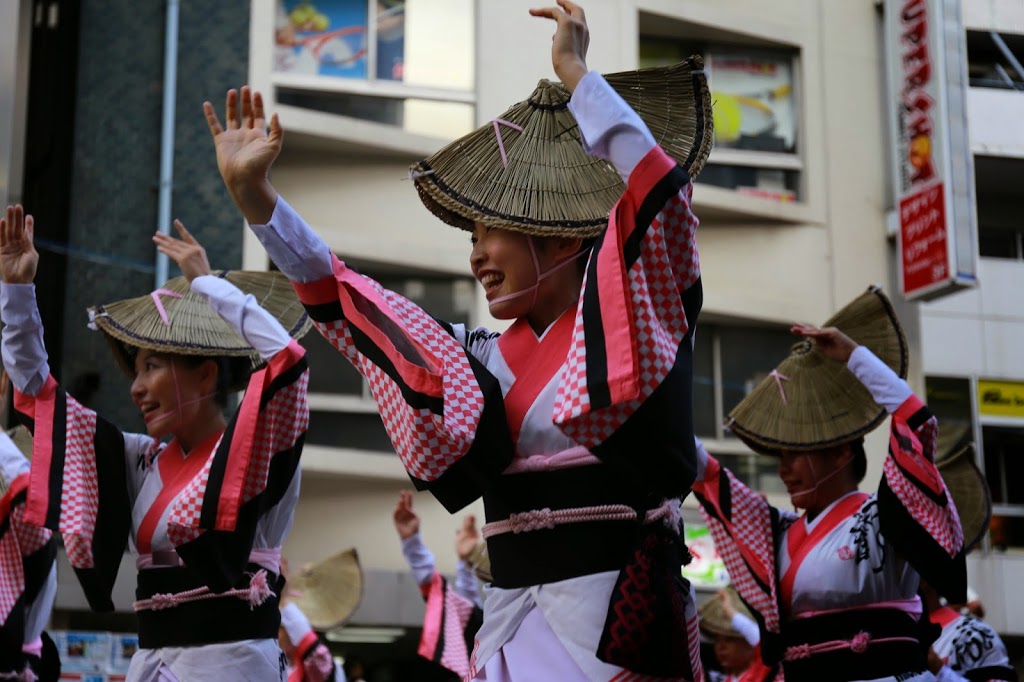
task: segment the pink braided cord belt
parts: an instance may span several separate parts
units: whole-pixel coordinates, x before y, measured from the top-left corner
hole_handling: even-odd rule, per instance
[[[817,654],[826,653],[848,649],[855,653],[861,654],[866,652],[870,644],[877,644],[900,641],[917,642],[917,639],[910,637],[891,637],[874,639],[868,632],[862,631],[849,640],[836,640],[814,644],[804,644],[787,647],[784,656],[784,661],[793,661],[806,659]]]
[[[637,511],[627,505],[602,505],[595,506],[554,510],[546,508],[511,514],[508,519],[485,524],[482,529],[482,535],[484,539],[510,532],[516,534],[554,528],[559,525],[599,521],[636,521],[638,517]],[[670,503],[666,503],[645,513],[643,524],[650,524],[672,514]]]
[[[205,586],[186,591],[175,593],[158,593],[149,598],[134,602],[133,607],[134,611],[169,609],[185,603],[209,599],[233,597],[247,601],[252,609],[260,605],[274,593],[268,583],[266,571],[261,569],[252,575],[248,588],[234,589],[218,593],[211,592],[209,588]]]

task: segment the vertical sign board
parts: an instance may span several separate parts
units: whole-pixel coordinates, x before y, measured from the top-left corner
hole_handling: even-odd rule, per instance
[[[895,195],[899,220],[898,241],[899,282],[905,299],[933,299],[976,284],[977,238],[973,165],[967,134],[966,103],[967,88],[966,39],[961,19],[959,0],[885,0],[886,46],[888,69],[888,101],[892,119]]]

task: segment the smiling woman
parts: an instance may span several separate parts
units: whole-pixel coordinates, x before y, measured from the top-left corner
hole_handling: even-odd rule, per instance
[[[35,433],[24,518],[27,523],[61,532],[68,554],[91,607],[98,611],[112,610],[111,592],[128,538],[138,555],[139,650],[132,658],[128,676],[134,680],[281,679],[277,638],[281,545],[291,523],[299,485],[298,460],[308,417],[305,353],[294,339],[309,329],[309,322],[283,277],[271,273],[211,272],[204,249],[179,222],[180,240],[161,234],[154,237],[160,251],[174,259],[184,274],[153,293],[90,309],[91,327],[101,330],[131,381],[130,394],[145,419],[148,434],[125,434],[65,393],[49,371],[33,286],[38,256],[32,243],[33,221],[19,206],[10,206],[0,224],[0,315],[6,325],[2,342],[3,359],[14,383],[16,415]],[[223,412],[228,390],[250,387],[230,421]]]

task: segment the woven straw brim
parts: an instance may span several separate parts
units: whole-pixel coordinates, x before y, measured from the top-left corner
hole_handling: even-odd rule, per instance
[[[992,504],[990,492],[984,476],[977,466],[973,444],[969,444],[955,454],[937,462],[937,467],[958,511],[964,536],[964,552],[968,552],[980,542],[988,530],[992,512]]]
[[[429,158],[412,166],[412,178],[425,206],[447,224],[472,231],[476,223],[538,236],[594,237],[604,232],[610,211],[625,187],[616,170],[607,162],[588,155],[582,147],[578,125],[568,106],[570,95],[562,84],[542,80],[530,98],[511,107],[498,118],[522,128],[522,132],[498,121],[499,140],[493,121],[453,142]],[[606,80],[643,119],[658,143],[694,179],[703,168],[712,147],[713,123],[710,96],[699,55],[679,64],[607,75]],[[505,148],[507,162],[501,158],[501,145]]]
[[[208,303],[204,297],[192,292],[186,277],[177,277],[166,282],[162,288],[181,294],[181,298],[164,295],[159,296],[170,323],[165,325],[150,294],[89,309],[90,318],[110,343],[119,364],[129,376],[134,375],[134,356],[138,349],[147,349],[167,354],[230,358],[249,358],[252,368],[260,366],[262,361],[258,354]],[[286,277],[279,272],[219,271],[217,275],[225,278],[245,293],[253,295],[259,304],[276,318],[294,339],[300,338],[311,329],[311,322]],[[237,390],[244,387],[244,382],[230,387]]]
[[[478,544],[471,554],[468,561],[478,579],[485,583],[492,583],[493,579],[489,557],[487,553],[487,544],[483,542]]]
[[[22,455],[31,462],[32,456],[33,438],[31,432],[24,426],[20,425],[6,431],[7,434]],[[8,489],[7,482],[1,474],[0,476],[0,496],[4,495]]]
[[[857,440],[878,426],[886,417],[886,411],[874,401],[870,393],[845,365],[825,358],[811,340],[803,339],[794,345],[790,356],[777,367],[777,372],[788,379],[780,379],[781,386],[769,375],[731,411],[726,426],[753,449],[763,454],[778,455],[783,451],[804,452],[818,450]],[[905,335],[889,300],[880,289],[870,288],[821,326],[835,326],[861,345],[867,347],[901,377],[907,377],[908,353]]]
[[[361,602],[363,593],[363,574],[356,550],[352,548],[335,554],[302,571],[296,576],[289,578],[286,592],[308,618],[313,628],[322,631],[342,626],[351,618]]]
[[[742,639],[744,635],[732,627],[731,620],[727,617],[717,596],[713,596],[700,607],[698,614],[698,622],[701,632],[708,637],[722,636]],[[732,586],[725,588],[731,602],[736,611],[747,618],[752,618],[751,614],[739,598]]]

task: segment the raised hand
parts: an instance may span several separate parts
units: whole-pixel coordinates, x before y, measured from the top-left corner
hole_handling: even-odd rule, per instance
[[[184,226],[180,220],[175,220],[174,225],[181,237],[181,241],[169,235],[158,233],[154,235],[153,240],[157,245],[159,251],[167,255],[175,261],[189,282],[200,276],[207,275],[212,273],[205,250]]]
[[[475,515],[468,515],[464,517],[462,527],[457,531],[455,547],[458,558],[464,561],[468,561],[480,540],[480,534],[476,527]]]
[[[791,332],[813,340],[821,352],[827,357],[838,362],[847,363],[852,353],[859,345],[838,329],[834,327],[820,329],[814,326],[797,323],[791,327]]]
[[[402,540],[408,539],[419,532],[420,526],[420,520],[413,510],[413,493],[410,491],[401,491],[400,496],[393,513],[393,518],[394,524],[399,535]]]
[[[240,93],[233,89],[227,92],[224,125],[219,120],[212,104],[204,101],[203,109],[215,146],[219,170],[231,196],[251,224],[266,224],[271,217],[277,196],[268,179],[270,168],[282,149],[284,132],[276,114],[270,119],[268,132],[262,95],[243,85]]]
[[[587,74],[586,56],[589,45],[589,32],[584,11],[580,6],[568,0],[556,0],[559,7],[550,7],[530,10],[530,15],[552,19],[558,23],[552,42],[552,63],[556,74],[571,94],[575,89],[576,85]]]
[[[0,277],[4,283],[32,284],[36,273],[39,257],[33,243],[34,233],[34,218],[30,215],[25,215],[22,205],[7,205],[5,216],[0,219]]]

